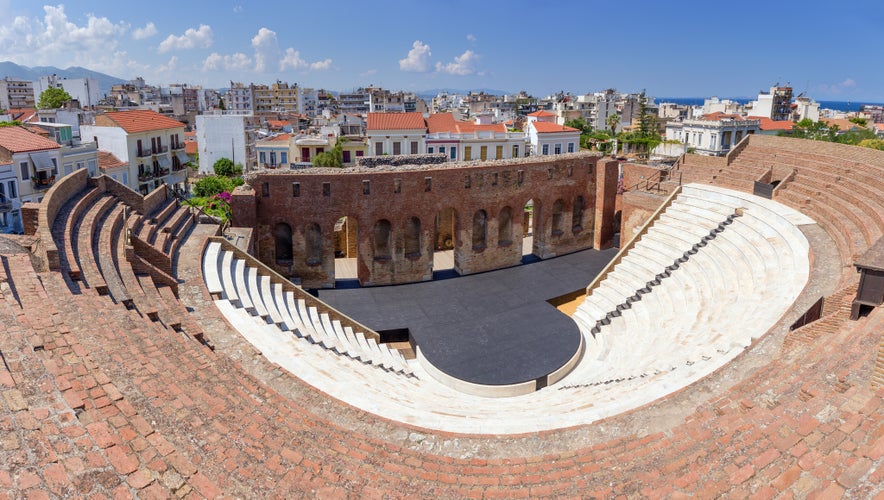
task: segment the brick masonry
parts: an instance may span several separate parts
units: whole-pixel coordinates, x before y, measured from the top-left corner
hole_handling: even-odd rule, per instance
[[[334,285],[335,223],[342,217],[347,217],[350,230],[355,230],[358,256],[357,269],[361,285],[383,285],[432,279],[434,245],[445,230],[447,209],[454,209],[452,242],[456,270],[462,275],[516,265],[521,262],[527,203],[533,199],[533,251],[540,259],[593,247],[604,248],[611,244],[617,177],[617,164],[586,153],[554,157],[533,157],[527,159],[395,168],[309,169],[304,171],[256,173],[250,180],[250,186],[236,189],[231,202],[234,226],[255,227],[255,252],[261,260],[285,276],[298,277],[305,287],[330,287]],[[280,223],[291,228],[292,261],[277,261],[275,231]],[[308,251],[308,229],[314,224],[319,227],[322,253]],[[419,247],[409,246],[406,225],[415,217],[420,225]],[[377,242],[387,233],[376,229],[380,221],[390,222],[389,251]],[[512,231],[500,230],[501,213],[509,208]],[[485,212],[485,243],[473,233],[481,229],[480,210]],[[583,197],[582,223],[574,218],[577,197]],[[439,235],[436,230],[437,216],[441,219]]]

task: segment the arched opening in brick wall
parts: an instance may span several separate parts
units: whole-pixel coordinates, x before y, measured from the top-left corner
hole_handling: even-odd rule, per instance
[[[373,258],[376,260],[390,260],[392,257],[392,234],[390,220],[382,219],[376,222],[373,229]]]
[[[541,253],[537,249],[539,241],[542,240],[542,230],[543,226],[542,213],[542,203],[540,199],[536,198],[527,201],[524,207],[523,216],[523,227],[522,256],[535,254],[539,257]]]
[[[433,272],[454,269],[455,263],[454,249],[457,242],[457,213],[455,208],[447,207],[440,210],[437,214],[434,222],[433,259]]]
[[[472,247],[473,251],[482,251],[486,248],[487,230],[487,213],[483,210],[479,209],[474,213],[472,221]]]
[[[355,217],[349,216],[344,216],[337,220],[334,227],[335,278],[338,280],[348,280],[357,278],[358,239],[358,221]]]
[[[420,257],[422,253],[421,236],[421,222],[419,218],[415,217],[411,217],[405,221],[404,247],[405,257],[410,258]]]
[[[277,264],[284,265],[290,265],[293,260],[292,231],[290,225],[280,221],[274,228],[275,252],[275,259]]]
[[[498,235],[497,242],[498,246],[509,246],[513,244],[512,210],[509,206],[505,206],[500,211],[498,218]]]
[[[572,232],[576,234],[584,230],[583,223],[585,204],[583,196],[578,195],[575,199],[572,211]]]
[[[321,227],[316,223],[308,223],[305,228],[305,261],[308,266],[317,266],[322,264],[323,259],[322,236]]]
[[[564,232],[564,218],[565,204],[562,199],[557,199],[554,203],[552,208],[551,231],[551,236],[556,237],[561,236]]]

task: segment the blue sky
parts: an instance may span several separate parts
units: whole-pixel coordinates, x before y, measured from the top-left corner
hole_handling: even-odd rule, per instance
[[[185,82],[219,88],[232,81],[267,83],[280,80],[341,91],[371,84],[416,91],[446,87],[461,89],[488,88],[544,95],[561,90],[582,93],[613,87],[625,92],[646,89],[650,95],[680,97],[748,97],[780,81],[818,100],[884,101],[884,0],[802,1],[793,0],[728,2],[706,1],[506,1],[488,0],[336,2],[248,2],[243,0],[122,2],[101,0],[71,1],[61,4],[27,0],[0,0],[0,59],[27,65],[82,66],[124,78],[142,77],[154,84]]]

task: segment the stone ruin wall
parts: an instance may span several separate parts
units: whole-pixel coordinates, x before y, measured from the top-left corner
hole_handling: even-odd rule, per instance
[[[365,286],[432,280],[434,249],[447,238],[445,225],[453,226],[450,242],[454,249],[455,270],[462,275],[519,265],[522,258],[522,241],[527,223],[524,208],[528,200],[534,200],[535,226],[533,253],[542,259],[588,248],[607,248],[611,243],[617,179],[617,163],[585,152],[555,156],[481,162],[446,163],[442,165],[332,169],[309,169],[298,171],[268,171],[251,174],[248,185],[235,190],[232,202],[233,226],[253,227],[256,256],[281,274],[300,279],[303,286],[310,288],[333,287],[336,242],[335,225],[345,215],[348,222],[337,235],[339,252],[352,253],[352,249],[340,249],[342,237],[355,242],[359,283]],[[282,223],[291,229],[291,260],[278,260],[276,232]],[[485,211],[485,245],[474,246],[474,215],[481,210]],[[502,209],[511,209],[511,239],[502,241],[499,237]],[[574,205],[578,195],[584,199],[583,227],[573,227]],[[386,234],[383,221],[389,221],[388,245],[377,246]],[[559,214],[552,214],[557,200],[561,200]],[[420,221],[419,237],[415,239],[416,227],[412,222]],[[436,230],[437,217],[441,219],[439,235]]]

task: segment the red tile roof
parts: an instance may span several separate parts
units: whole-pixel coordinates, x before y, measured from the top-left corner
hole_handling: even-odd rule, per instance
[[[573,132],[579,132],[578,129],[561,125],[551,122],[546,122],[534,121],[530,123],[535,129],[539,133],[550,133]]]
[[[98,163],[100,169],[110,169],[119,167],[127,165],[127,163],[123,162],[110,152],[102,151],[97,151]]]
[[[187,138],[196,138],[196,132],[194,131],[187,131],[185,132],[184,133],[184,137]]]
[[[793,129],[793,122],[787,120],[775,121],[769,118],[765,117],[748,117],[748,119],[755,119],[760,121],[760,129],[764,131],[773,131],[777,130],[790,131]]]
[[[293,125],[290,122],[283,120],[267,120],[268,125],[273,128],[282,128]]]
[[[527,115],[527,116],[536,117],[553,117],[557,115],[544,110],[540,110],[535,112],[534,112]]]
[[[283,134],[281,134],[265,139],[265,141],[282,142],[288,142],[292,135],[287,133]]]
[[[108,112],[104,116],[108,118],[129,133],[133,133],[156,130],[161,130],[175,128],[184,128],[185,124],[161,114],[151,110],[132,110],[130,111]]]
[[[739,115],[735,114],[729,114],[721,112],[712,112],[714,113],[705,114],[700,117],[701,120],[714,121],[725,119],[736,120],[740,120],[744,119]]]
[[[485,131],[506,132],[506,126],[503,124],[497,124],[479,125],[472,122],[454,120],[452,113],[438,113],[431,114],[427,120],[427,124],[429,133],[445,132],[454,133],[469,133],[477,131]]]
[[[28,131],[21,127],[13,126],[8,127],[0,127],[0,146],[13,153],[37,151],[43,150],[56,149],[60,148],[59,144],[49,139]]]
[[[191,155],[196,155],[198,152],[198,142],[195,140],[185,140],[184,142],[185,146],[185,150],[186,154]]]
[[[11,115],[12,120],[23,121],[21,122],[33,120],[37,115],[37,110],[34,108],[11,108],[6,110],[6,114]]]
[[[829,126],[838,126],[840,131],[846,131],[854,129],[858,129],[867,128],[862,126],[855,123],[851,122],[847,119],[826,119],[824,118],[820,120]]]
[[[426,129],[426,123],[421,113],[415,112],[407,113],[368,113],[367,130],[392,130],[415,129]]]

